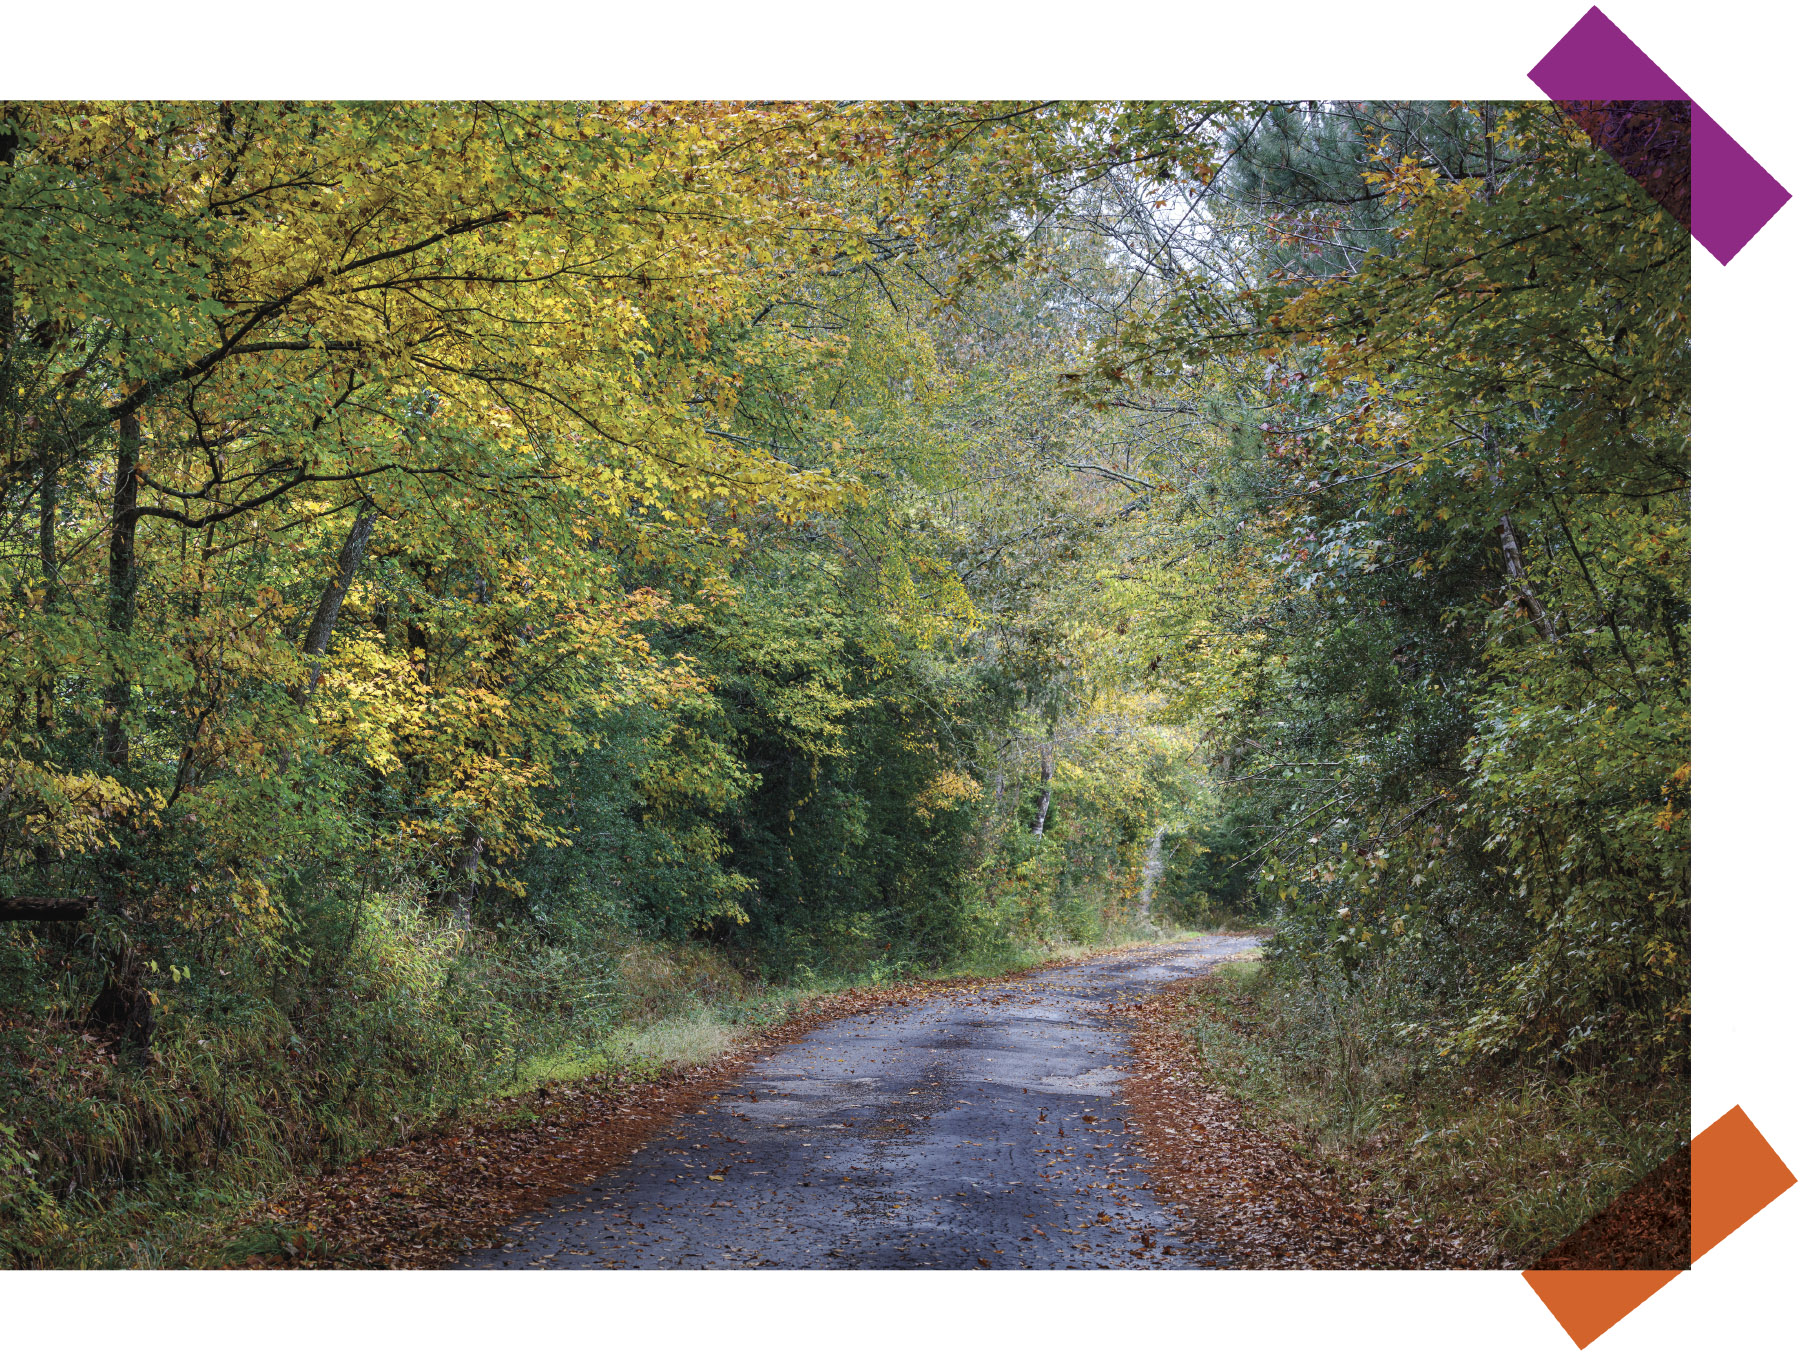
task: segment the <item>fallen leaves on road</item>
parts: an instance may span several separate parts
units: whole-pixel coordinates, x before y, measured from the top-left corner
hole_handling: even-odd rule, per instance
[[[1204,1081],[1196,1055],[1187,996],[1205,976],[1166,986],[1126,1013],[1137,1022],[1132,1044],[1135,1068],[1122,1090],[1141,1134],[1140,1149],[1150,1165],[1155,1193],[1192,1226],[1195,1246],[1220,1253],[1232,1267],[1251,1269],[1386,1269],[1463,1268],[1469,1265],[1420,1229],[1380,1225],[1345,1203],[1332,1174],[1291,1147],[1250,1124],[1238,1100]]]

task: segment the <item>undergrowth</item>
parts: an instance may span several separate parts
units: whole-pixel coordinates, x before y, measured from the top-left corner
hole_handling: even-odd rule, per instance
[[[1192,1029],[1199,1063],[1210,1080],[1239,1097],[1261,1125],[1333,1167],[1357,1207],[1394,1227],[1425,1227],[1473,1262],[1498,1267],[1527,1266],[1687,1142],[1689,1134],[1689,1083],[1678,1077],[1637,1078],[1597,1068],[1555,1075],[1531,1067],[1461,1067],[1385,1023],[1380,1007],[1335,1001],[1254,959],[1223,965],[1191,990]]]
[[[63,937],[12,930],[0,940],[0,1265],[15,1268],[112,1268],[181,1265],[187,1240],[300,1175],[332,1168],[384,1145],[440,1128],[498,1098],[603,1072],[644,1073],[707,1062],[725,1052],[743,1033],[783,1022],[810,997],[850,986],[916,977],[985,976],[1161,933],[1120,912],[1082,937],[993,942],[946,966],[876,964],[771,982],[705,944],[647,941],[602,928],[531,938],[484,929],[456,930],[400,893],[358,897],[353,910],[316,910],[301,948],[254,963],[240,955],[163,986],[156,1039],[141,1064],[80,1022],[103,976],[103,963]]]

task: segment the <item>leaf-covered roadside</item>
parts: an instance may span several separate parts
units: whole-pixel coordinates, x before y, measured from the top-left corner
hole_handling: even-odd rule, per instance
[[[1277,976],[1250,962],[1226,965],[1192,981],[1162,990],[1136,1014],[1141,1026],[1133,1047],[1140,1072],[1126,1088],[1162,1193],[1247,1268],[1519,1268],[1536,1264],[1586,1222],[1623,1210],[1632,1217],[1604,1225],[1586,1249],[1643,1256],[1669,1248],[1643,1239],[1659,1228],[1660,1195],[1634,1208],[1630,1198],[1687,1134],[1686,1082],[1672,1079],[1646,1084],[1616,1078],[1552,1080],[1526,1067],[1438,1072],[1385,1084],[1386,1096],[1345,1102],[1342,1070],[1331,1065],[1335,1050],[1307,1048]]]
[[[1156,1191],[1211,1248],[1242,1269],[1382,1269],[1459,1268],[1471,1265],[1459,1238],[1441,1236],[1411,1218],[1385,1218],[1350,1202],[1336,1174],[1256,1118],[1242,1102],[1209,1079],[1195,1056],[1191,1011],[1198,989],[1214,980],[1205,976],[1163,988],[1129,1013],[1139,1025],[1132,1042],[1135,1072],[1124,1087]]]
[[[1690,1268],[1693,1260],[1692,1175],[1692,1148],[1684,1147],[1576,1230],[1559,1245],[1530,1264],[1529,1269],[1612,1270],[1680,1270]]]

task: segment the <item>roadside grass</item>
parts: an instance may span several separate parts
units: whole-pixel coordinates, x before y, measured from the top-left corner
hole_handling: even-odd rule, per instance
[[[1470,1070],[1386,1045],[1368,1030],[1313,1031],[1284,1003],[1264,965],[1251,960],[1222,964],[1190,990],[1188,1010],[1196,1058],[1206,1078],[1244,1103],[1256,1125],[1331,1168],[1352,1204],[1379,1221],[1429,1231],[1471,1262],[1506,1269],[1530,1264],[1688,1141],[1689,1099],[1686,1080],[1645,1081],[1594,1071],[1557,1078],[1520,1068]],[[1346,1041],[1361,1042],[1352,1058],[1342,1053]]]
[[[516,1096],[546,1086],[619,1070],[647,1073],[708,1063],[724,1054],[747,1035],[788,1020],[809,1000],[851,988],[897,984],[909,979],[948,980],[999,979],[1022,970],[1079,960],[1140,946],[1190,940],[1210,933],[1150,927],[1141,930],[1116,928],[1105,939],[1087,943],[1059,941],[1035,946],[999,948],[920,972],[851,974],[765,987],[731,970],[733,981],[682,989],[683,948],[662,948],[655,960],[623,969],[631,1015],[598,1046],[573,1045],[524,1061],[516,1078],[495,1093],[495,1097]],[[691,960],[710,968],[717,955],[697,949]]]
[[[393,945],[365,920],[362,947],[331,981],[360,995],[336,1008],[357,1014],[358,1025],[308,1028],[274,1006],[194,1029],[158,1048],[145,1070],[121,1069],[67,1020],[11,1032],[21,1049],[6,1074],[16,1084],[7,1115],[19,1131],[0,1136],[0,1266],[12,1268],[163,1268],[313,1244],[289,1233],[220,1239],[220,1229],[295,1181],[344,1164],[376,1148],[493,1115],[531,1115],[522,1094],[606,1072],[638,1077],[710,1063],[747,1037],[791,1018],[810,999],[845,989],[928,979],[986,979],[1144,943],[1193,935],[1137,926],[1115,926],[1089,944],[999,945],[939,969],[811,975],[785,985],[763,985],[703,946],[629,941],[591,961],[597,980],[582,980],[576,968],[547,977],[461,955],[462,977],[452,981],[450,948],[436,948],[442,969],[421,968],[413,920],[397,916]],[[577,988],[585,1004],[571,1010],[562,995]]]
[[[646,1026],[624,1028],[612,1034],[598,1047],[573,1047],[528,1059],[515,1079],[496,1095],[515,1096],[541,1087],[625,1069],[646,1073],[705,1064],[725,1054],[736,1042],[740,1030],[714,1009],[705,1008],[678,1015],[665,1016]]]

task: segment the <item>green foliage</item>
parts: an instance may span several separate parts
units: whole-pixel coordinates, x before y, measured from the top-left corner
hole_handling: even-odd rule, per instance
[[[983,521],[1032,519],[984,475],[982,422],[1027,392],[1037,418],[1059,418],[1043,351],[1026,378],[964,361],[940,300],[1012,254],[1010,212],[1061,200],[1098,166],[1149,153],[1171,171],[1204,158],[1178,134],[1208,111],[1100,105],[56,104],[0,108],[0,895],[63,898],[78,922],[6,924],[0,955],[8,1244],[21,1265],[82,1256],[81,1235],[179,1199],[189,1177],[238,1186],[341,1160],[540,1070],[608,1059],[642,947],[707,945],[740,976],[894,974],[1009,955],[1023,942],[1103,934],[1159,803],[1129,734],[1090,719],[1104,693],[1075,690],[1082,625],[1058,623],[1030,567],[967,575]],[[1050,716],[1058,811],[1041,839],[1017,791],[990,807],[984,772]],[[1050,525],[1043,550],[1068,583],[1095,533]],[[670,1016],[711,980],[688,966],[669,979]],[[1020,869],[999,898],[983,870],[998,852]]]
[[[1198,823],[1187,831],[1169,834],[1163,843],[1164,865],[1159,890],[1164,913],[1182,925],[1195,926],[1230,920],[1258,921],[1263,907],[1255,889],[1257,837],[1227,811],[1198,817]]]
[[[1215,427],[1203,464],[1183,470],[1168,536],[1214,564],[1222,586],[1159,604],[1169,628],[1208,638],[1174,674],[1187,708],[1204,717],[1222,796],[1214,822],[1254,826],[1264,898],[1279,911],[1275,943],[1291,981],[1336,993],[1349,1014],[1369,984],[1400,984],[1417,1034],[1451,1057],[1665,1073],[1686,1059],[1688,690],[1688,243],[1683,229],[1547,108],[1335,106],[1307,115],[1282,109],[1240,130],[1237,203],[1262,209],[1262,237],[1239,244],[1263,284],[1226,298],[1190,279],[1116,337],[1113,361],[1147,389],[1200,390]],[[1192,321],[1197,313],[1242,327],[1231,339]]]

